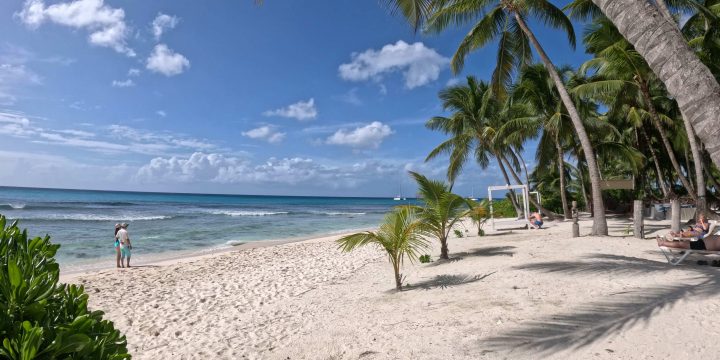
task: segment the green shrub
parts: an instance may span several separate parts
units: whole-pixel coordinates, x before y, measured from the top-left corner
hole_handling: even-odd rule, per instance
[[[419,261],[422,263],[428,263],[432,262],[431,256],[428,254],[424,254],[426,255],[422,255],[419,257]]]
[[[464,235],[462,231],[457,229],[454,229],[453,231],[457,238],[462,238]]]
[[[49,236],[29,239],[26,230],[21,231],[15,222],[6,227],[6,218],[0,214],[0,359],[131,359],[127,352],[125,336],[115,329],[112,322],[102,319],[103,311],[89,311],[87,306],[88,298],[82,286],[59,284],[59,267],[54,258],[60,245],[52,244]]]

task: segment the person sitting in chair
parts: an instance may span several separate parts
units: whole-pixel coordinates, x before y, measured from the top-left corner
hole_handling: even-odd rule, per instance
[[[708,223],[705,215],[701,214],[698,216],[696,224],[689,227],[678,232],[670,232],[669,234],[662,237],[663,240],[671,240],[674,238],[702,238],[709,230],[709,223]]]
[[[528,219],[530,226],[534,229],[539,229],[542,227],[543,223],[542,217],[540,213],[538,212],[533,212],[529,218]]]

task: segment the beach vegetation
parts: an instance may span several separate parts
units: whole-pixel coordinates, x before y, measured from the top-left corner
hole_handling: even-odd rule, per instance
[[[418,190],[422,197],[422,206],[411,206],[416,212],[420,222],[422,232],[427,236],[438,239],[441,245],[441,259],[449,259],[448,240],[450,234],[455,224],[459,222],[462,218],[469,215],[473,206],[471,201],[451,192],[450,186],[442,181],[432,180],[418,173],[410,171],[410,175],[414,178],[418,185]]]
[[[20,230],[16,221],[8,225],[5,216],[0,216],[0,358],[13,359],[130,359],[125,336],[115,329],[112,322],[104,319],[102,310],[88,310],[88,297],[83,286],[59,284],[59,267],[54,258],[60,245],[50,243],[50,236],[30,238],[25,230]]]
[[[422,251],[427,250],[430,244],[423,236],[421,229],[421,223],[416,214],[416,209],[411,206],[399,206],[387,214],[376,232],[367,231],[344,236],[336,241],[342,251],[348,252],[362,246],[373,245],[380,247],[385,251],[392,266],[397,290],[402,290],[402,279],[401,268],[406,258],[412,262],[417,261]]]
[[[432,262],[431,256],[428,254],[423,254],[425,255],[421,255],[419,258],[420,263],[428,263]]]
[[[487,201],[477,202],[470,199],[472,207],[469,212],[468,216],[472,222],[477,228],[477,236],[484,236],[484,232],[483,227],[488,219],[489,213],[487,207]],[[508,200],[508,206],[511,207]]]
[[[454,229],[453,232],[457,238],[463,238],[464,236],[463,232],[462,231],[458,229]]]
[[[501,103],[507,98],[516,72],[533,62],[533,48],[550,75],[550,79],[555,86],[577,136],[576,138],[583,152],[590,182],[593,201],[593,235],[607,235],[608,231],[600,184],[601,178],[593,146],[580,114],[555,66],[536,37],[527,21],[530,17],[537,19],[545,25],[564,32],[571,47],[575,47],[575,33],[571,22],[564,12],[549,1],[507,0],[469,1],[414,0],[395,0],[389,2],[392,9],[404,15],[411,25],[417,29],[422,28],[429,33],[439,33],[449,28],[470,25],[472,28],[460,43],[451,61],[451,69],[455,74],[462,70],[466,57],[472,52],[492,44],[497,44],[497,63],[491,77],[489,99],[493,99]]]

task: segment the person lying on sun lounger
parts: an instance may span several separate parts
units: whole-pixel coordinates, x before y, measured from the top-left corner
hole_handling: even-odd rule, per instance
[[[709,224],[704,214],[699,214],[696,224],[689,227],[678,232],[671,232],[663,237],[664,240],[676,238],[702,238],[709,230]]]
[[[716,251],[720,251],[720,235],[710,235],[702,239],[695,241],[686,240],[674,241],[668,241],[658,236],[657,239],[658,246],[662,246],[670,248],[684,249],[699,250]]]

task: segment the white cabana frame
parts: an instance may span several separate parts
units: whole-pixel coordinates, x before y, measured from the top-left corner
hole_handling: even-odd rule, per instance
[[[522,219],[513,221],[512,225],[515,227],[529,225],[528,218],[530,214],[529,199],[529,190],[527,185],[504,185],[500,186],[488,186],[488,198],[489,202],[490,214],[491,225],[493,230],[497,230],[496,227],[493,211],[493,202],[492,191],[506,191],[518,189],[521,190],[523,197],[523,214],[518,215],[522,215]]]

